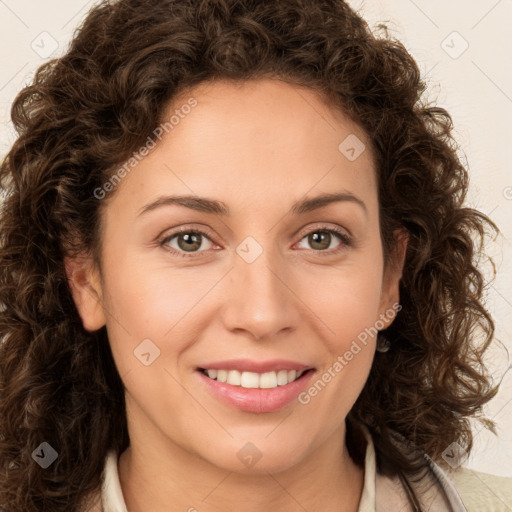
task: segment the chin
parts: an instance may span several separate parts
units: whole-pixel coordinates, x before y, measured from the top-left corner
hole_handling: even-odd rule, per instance
[[[276,438],[275,442],[271,442],[267,439],[262,438],[258,441],[240,440],[235,440],[228,445],[209,453],[205,458],[209,463],[226,471],[237,473],[241,475],[265,475],[268,473],[277,473],[285,471],[300,463],[305,457],[304,444],[297,440],[297,444],[289,444],[284,447],[280,439]]]

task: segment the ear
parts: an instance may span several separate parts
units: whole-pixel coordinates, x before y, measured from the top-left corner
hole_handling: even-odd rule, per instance
[[[403,273],[403,269],[409,237],[407,230],[404,228],[394,230],[394,243],[389,260],[384,272],[379,313],[379,318],[385,325],[384,329],[390,326],[395,318],[400,299],[399,284]],[[394,310],[394,315],[389,313]]]
[[[64,261],[65,269],[68,281],[73,298],[83,323],[84,329],[91,332],[99,329],[106,324],[106,320],[103,307],[103,294],[99,272],[94,263],[92,257],[80,255],[71,257],[65,256]]]

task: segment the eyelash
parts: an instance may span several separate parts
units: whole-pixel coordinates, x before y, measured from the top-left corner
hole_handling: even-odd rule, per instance
[[[331,256],[340,252],[353,245],[351,237],[340,229],[324,226],[320,226],[304,234],[300,240],[300,241],[311,234],[317,232],[334,234],[336,236],[343,242],[336,249],[326,250],[312,250],[322,256]],[[212,233],[206,229],[203,231],[195,229],[184,229],[173,233],[158,241],[158,245],[173,254],[186,258],[193,257],[197,257],[197,254],[206,251],[200,251],[189,253],[185,253],[165,245],[177,235],[188,234],[202,235],[212,242]]]

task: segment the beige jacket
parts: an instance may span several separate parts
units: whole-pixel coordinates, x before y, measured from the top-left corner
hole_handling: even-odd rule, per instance
[[[512,478],[500,477],[460,468],[447,474],[436,464],[432,463],[429,474],[419,484],[412,484],[420,498],[425,511],[433,512],[512,512]],[[364,486],[358,512],[414,512],[408,502],[405,491],[398,477],[392,478],[383,476],[376,471],[376,462],[374,446],[371,436],[367,430],[363,429],[367,443],[366,448]],[[102,491],[96,498],[96,505],[90,512],[128,512],[124,500],[118,474],[117,462],[118,458],[114,452],[108,452],[105,462]]]

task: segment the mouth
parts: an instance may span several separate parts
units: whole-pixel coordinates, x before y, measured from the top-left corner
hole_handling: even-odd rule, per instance
[[[274,389],[280,386],[285,386],[300,379],[306,373],[313,371],[313,369],[299,370],[288,370],[284,369],[280,370],[261,373],[254,372],[223,369],[212,369],[198,368],[199,371],[212,380],[223,383],[248,389]]]
[[[269,413],[276,412],[287,406],[293,406],[301,392],[308,386],[315,372],[315,368],[293,363],[253,364],[247,363],[243,364],[231,362],[215,364],[216,368],[197,367],[195,373],[199,378],[200,383],[208,394],[222,403],[243,412],[254,413]],[[248,366],[252,370],[261,370],[259,371],[244,371]],[[238,370],[232,367],[238,365]],[[231,368],[225,368],[230,364]],[[273,365],[273,369],[268,367]]]

